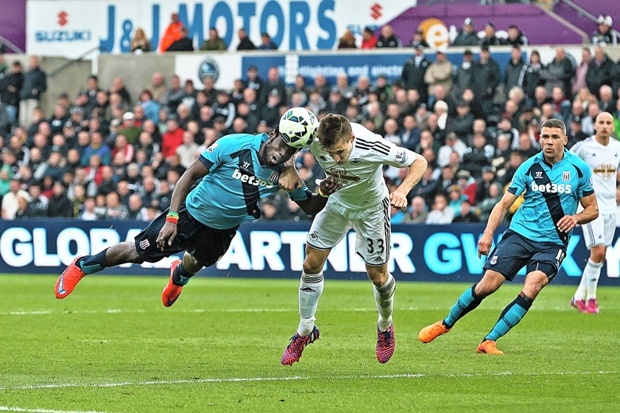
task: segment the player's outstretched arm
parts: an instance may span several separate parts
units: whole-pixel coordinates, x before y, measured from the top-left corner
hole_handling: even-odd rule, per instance
[[[327,202],[329,196],[341,188],[342,184],[338,180],[331,176],[329,176],[320,182],[318,192],[307,199],[302,201],[295,201],[307,215],[313,216],[323,208]]]
[[[492,239],[493,235],[503,220],[506,213],[518,197],[510,192],[506,192],[501,199],[498,204],[495,205],[488,219],[486,227],[478,243],[478,256],[488,255],[492,244]]]
[[[390,202],[393,207],[400,209],[405,209],[407,206],[407,196],[414,186],[419,182],[427,168],[427,160],[421,156],[417,156],[414,162],[409,167],[407,175],[402,182],[390,195]]]
[[[558,221],[557,226],[558,230],[565,232],[570,232],[575,226],[588,223],[597,218],[599,214],[597,201],[594,193],[580,198],[580,202],[584,209],[580,213],[572,215],[567,215],[563,217]]]
[[[202,178],[208,173],[208,168],[199,160],[195,160],[190,166],[182,175],[175,186],[173,191],[169,211],[172,212],[178,212],[181,206],[184,202],[192,187],[195,181]],[[158,248],[163,249],[165,244],[171,245],[176,237],[176,224],[166,221],[157,237],[156,244]]]
[[[175,186],[172,195],[170,209],[176,211],[181,207],[195,182],[207,175],[208,171],[207,167],[197,158],[182,175]]]

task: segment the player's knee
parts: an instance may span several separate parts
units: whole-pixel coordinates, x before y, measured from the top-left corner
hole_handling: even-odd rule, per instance
[[[549,283],[547,276],[539,273],[540,277],[530,277],[529,274],[524,285],[522,291],[528,299],[534,300],[545,286]]]
[[[605,258],[606,252],[605,248],[591,248],[590,260],[596,263],[601,263],[603,262]]]
[[[317,274],[322,271],[324,266],[324,262],[319,255],[311,253],[307,254],[303,264],[303,271],[307,274]]]
[[[377,267],[373,267],[367,266],[367,273],[370,280],[377,288],[381,287],[387,282],[389,277],[389,273],[387,270],[387,266]]]
[[[320,273],[323,269],[327,255],[325,255],[320,251],[307,245],[306,252],[306,256],[304,260],[303,267],[304,273],[309,274],[316,274]]]
[[[501,274],[495,271],[487,270],[484,275],[482,279],[476,284],[474,292],[478,297],[483,298],[493,293],[499,289],[504,282],[506,278]]]

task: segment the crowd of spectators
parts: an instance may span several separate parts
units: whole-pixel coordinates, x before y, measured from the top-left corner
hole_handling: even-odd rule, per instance
[[[482,46],[529,46],[529,40],[519,27],[515,24],[511,24],[498,32],[494,23],[490,21],[484,23],[482,30],[478,31],[472,18],[468,16],[464,21],[456,36],[450,40],[449,45],[469,47]],[[392,26],[387,23],[378,30],[372,27],[365,27],[361,34],[361,43],[357,45],[357,40],[353,32],[347,28],[338,41],[337,49],[355,49],[400,48],[404,46],[429,48],[424,31],[420,28],[416,29],[410,41],[406,43],[396,35]],[[194,45],[193,39],[188,36],[188,28],[180,19],[177,12],[171,14],[171,19],[159,43],[159,52],[197,51],[226,51],[230,47],[219,35],[216,27],[209,28],[208,38],[200,45]],[[613,18],[608,15],[600,15],[596,21],[597,29],[590,34],[590,42],[594,45],[615,45],[619,43],[616,32],[613,28]],[[236,51],[277,50],[278,46],[273,41],[267,32],[262,32],[260,41],[257,45],[250,39],[245,28],[239,28]],[[140,53],[154,51],[142,28],[137,28],[131,41],[130,48],[131,52]]]
[[[569,146],[593,133],[593,120],[602,111],[611,112],[620,131],[620,64],[607,56],[604,45],[583,46],[580,62],[557,46],[553,60],[543,62],[535,49],[524,59],[522,35],[509,35],[512,57],[503,70],[493,58],[493,29],[491,24],[484,39],[464,51],[461,63],[455,66],[446,57],[445,50],[438,50],[433,58],[426,57],[427,48],[418,40],[412,44],[412,56],[403,65],[401,78],[391,83],[384,75],[373,81],[361,75],[352,85],[344,73],[331,85],[321,73],[310,80],[298,75],[293,86],[287,86],[276,66],[269,69],[264,80],[253,66],[227,90],[216,90],[212,77],[205,77],[202,85],[155,71],[138,96],[130,96],[121,74],[108,85],[100,85],[97,76],[88,76],[78,96],[59,95],[50,113],[45,113],[38,103],[47,86],[47,77],[33,55],[25,72],[17,60],[8,67],[0,54],[0,195],[2,199],[2,219],[69,217],[86,220],[103,219],[135,219],[149,221],[169,206],[172,190],[180,176],[202,151],[225,134],[270,132],[288,106],[305,106],[321,117],[328,113],[339,113],[397,144],[421,154],[430,164],[421,182],[409,193],[409,208],[405,211],[392,210],[394,223],[429,223],[476,222],[486,220],[518,167],[527,158],[538,152],[540,125],[549,118],[561,119],[568,126]],[[266,200],[262,206],[264,220],[308,220],[295,203],[281,195]],[[312,191],[324,174],[311,153],[302,151],[296,161],[299,173]],[[378,39],[369,31],[365,32],[363,47],[401,47],[390,26],[384,26]],[[403,170],[385,168],[385,178],[390,188],[399,184]],[[206,50],[220,50],[224,45],[215,31],[203,45]],[[151,48],[142,31],[132,43],[146,52]],[[254,46],[243,29],[239,30],[240,46],[250,49]],[[173,18],[169,30],[183,32],[184,26]],[[349,32],[342,40],[343,48],[353,37]],[[460,33],[458,38],[467,44],[467,34]],[[466,19],[463,33],[473,21]],[[179,40],[169,39],[169,46]]]
[[[217,28],[213,27],[209,28],[208,37],[199,47],[195,47],[193,39],[189,37],[189,29],[179,18],[179,14],[173,11],[169,22],[159,43],[159,52],[191,52],[195,50],[206,51],[224,51],[228,50],[228,46],[224,40],[219,35]],[[245,28],[241,28],[237,31],[238,37],[238,44],[236,50],[241,51],[266,50],[277,50],[278,46],[273,42],[269,34],[266,32],[261,33],[261,39],[259,44],[257,45],[250,39]],[[130,51],[134,53],[154,52],[150,42],[146,37],[143,28],[137,28],[134,32],[130,45]]]
[[[471,47],[484,45],[489,46],[529,46],[529,40],[519,27],[515,24],[511,24],[498,32],[494,23],[489,21],[484,23],[482,30],[478,31],[472,18],[468,17],[464,21],[456,36],[450,40],[450,46],[460,46]],[[415,47],[420,46],[424,48],[429,47],[423,29],[419,28],[415,31],[410,41],[406,43],[395,33],[391,25],[387,24],[377,30],[372,27],[365,27],[361,34],[361,42],[358,46],[356,37],[350,29],[346,29],[338,41],[337,49],[362,49]],[[188,28],[179,18],[179,14],[174,11],[159,43],[159,52],[195,51],[225,51],[229,49],[229,45],[220,37],[216,27],[209,28],[208,37],[201,45],[195,45],[193,41],[188,35]],[[619,43],[616,32],[613,28],[613,18],[608,15],[600,15],[596,21],[597,29],[590,34],[590,42],[594,45],[615,45]],[[255,44],[249,37],[245,28],[241,28],[237,32],[238,36],[237,51],[271,50],[278,50],[278,46],[272,40],[268,32],[263,32],[259,43]],[[137,28],[130,43],[130,52],[141,53],[154,51],[143,29]]]

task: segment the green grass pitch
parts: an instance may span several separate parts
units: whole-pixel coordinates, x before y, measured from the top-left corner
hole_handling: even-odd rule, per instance
[[[127,277],[99,275],[87,277],[66,300],[56,300],[52,291],[56,276],[0,275],[3,288],[1,312],[0,411],[65,413],[70,412],[286,412],[302,410],[312,412],[619,412],[620,406],[620,288],[599,288],[600,315],[583,315],[568,307],[574,286],[547,286],[524,320],[497,344],[505,356],[476,355],[476,345],[494,324],[502,308],[516,296],[521,285],[508,284],[459,322],[450,333],[425,346],[416,339],[421,328],[443,317],[467,284],[398,283],[395,307],[396,352],[388,364],[378,364],[374,354],[376,313],[370,282],[327,280],[317,316],[322,338],[306,349],[300,362],[292,366],[280,366],[280,357],[297,324],[297,281],[195,277],[172,309],[161,306],[160,293],[166,281],[165,277]]]

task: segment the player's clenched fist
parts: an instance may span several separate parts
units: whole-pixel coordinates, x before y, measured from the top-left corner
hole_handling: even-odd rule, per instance
[[[340,189],[342,186],[342,184],[332,176],[328,176],[327,178],[321,181],[319,186],[320,190],[323,194],[328,196]]]
[[[404,195],[397,191],[393,191],[395,192],[390,193],[389,198],[390,196],[390,205],[398,209],[403,210],[407,208],[407,200],[406,195]]]

